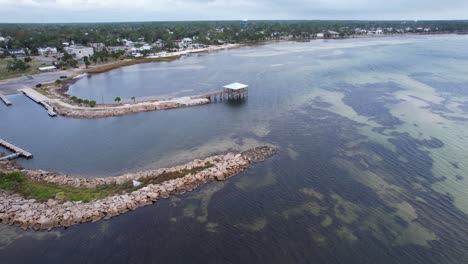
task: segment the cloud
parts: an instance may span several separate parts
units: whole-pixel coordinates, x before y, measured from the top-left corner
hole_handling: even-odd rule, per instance
[[[452,0],[332,0],[258,0],[254,1],[242,0],[135,0],[128,1],[107,0],[0,0],[0,22],[90,22],[131,21],[180,20],[202,20],[237,19],[247,18],[252,19],[405,19],[468,19],[468,1]]]

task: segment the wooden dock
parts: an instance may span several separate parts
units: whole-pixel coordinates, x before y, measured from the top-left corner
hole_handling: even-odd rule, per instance
[[[8,106],[12,105],[12,104],[6,97],[6,96],[0,93],[0,99]]]
[[[190,98],[195,99],[209,99],[211,101],[218,98],[221,100],[223,99],[224,92],[215,92],[213,93],[206,94],[193,96]]]
[[[48,98],[31,88],[24,88],[26,89],[21,89],[20,91],[32,100],[46,108],[47,112],[48,112],[49,116],[55,117],[57,115],[52,106],[47,103]]]
[[[24,150],[4,140],[0,139],[0,146],[2,146],[26,158],[31,158],[33,155],[31,153]]]

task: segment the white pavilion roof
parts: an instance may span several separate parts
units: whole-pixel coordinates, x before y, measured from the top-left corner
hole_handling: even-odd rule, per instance
[[[248,88],[248,85],[246,85],[241,83],[235,82],[237,83],[228,84],[230,85],[223,86],[223,88],[234,90],[236,90]]]

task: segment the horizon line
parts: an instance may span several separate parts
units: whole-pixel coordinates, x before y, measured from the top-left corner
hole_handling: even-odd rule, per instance
[[[297,21],[301,22],[312,22],[316,21],[329,22],[337,21],[342,22],[458,22],[468,22],[468,18],[463,19],[247,19],[247,21],[268,22],[293,22]],[[87,22],[83,21],[79,22],[0,22],[0,25],[21,24],[101,24],[124,23],[158,23],[191,22],[229,22],[242,21],[246,19],[234,19],[218,20],[214,19],[212,20],[152,20],[130,21],[93,21]]]

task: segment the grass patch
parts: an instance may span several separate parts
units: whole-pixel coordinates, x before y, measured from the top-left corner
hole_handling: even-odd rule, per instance
[[[0,68],[0,80],[2,80],[14,78],[21,77],[24,75],[32,75],[40,73],[38,69],[34,67],[31,67],[27,69],[27,70],[19,72],[15,71],[9,71],[5,68]]]
[[[155,184],[159,184],[166,181],[174,179],[181,178],[189,174],[193,175],[206,169],[214,166],[214,165],[208,162],[205,166],[191,169],[192,170],[185,170],[174,172],[168,172],[164,173],[157,177],[144,178],[140,179],[143,185]]]
[[[110,196],[120,194],[128,193],[151,184],[158,184],[169,180],[183,177],[189,174],[195,174],[214,165],[207,163],[205,166],[188,170],[184,170],[177,172],[167,172],[153,178],[144,178],[139,180],[143,183],[139,186],[135,188],[131,182],[120,184],[100,185],[94,188],[80,187],[75,187],[67,185],[62,185],[54,183],[49,183],[41,181],[35,181],[28,178],[27,176],[20,172],[16,172],[6,173],[0,172],[0,189],[15,192],[28,199],[34,199],[41,202],[56,198],[62,202],[69,201],[79,201],[88,202]]]
[[[38,201],[47,201],[48,199],[52,199],[58,196],[62,202],[69,201],[79,201],[88,202],[97,199],[116,194],[132,191],[138,189],[133,187],[131,182],[120,185],[101,185],[94,188],[75,187],[67,185],[62,185],[54,183],[49,183],[41,181],[34,181],[30,179],[24,174],[19,172],[5,173],[0,173],[0,189],[16,192],[28,199],[35,199]]]
[[[111,64],[87,70],[88,73],[93,73],[93,74],[106,72],[115,69],[122,67],[127,66],[145,63],[163,61],[171,61],[176,59],[180,57],[178,56],[169,56],[171,57],[155,58],[141,58],[123,61],[116,62]]]

